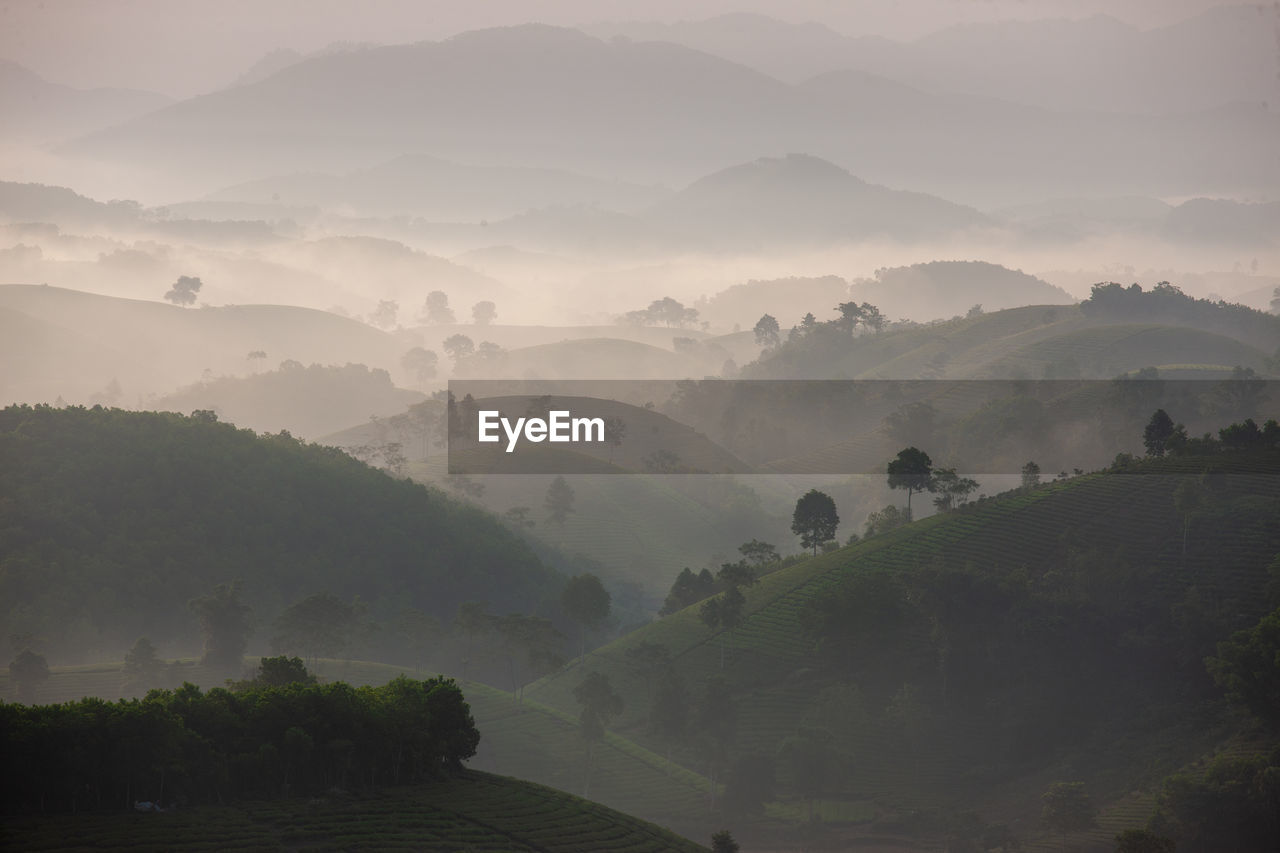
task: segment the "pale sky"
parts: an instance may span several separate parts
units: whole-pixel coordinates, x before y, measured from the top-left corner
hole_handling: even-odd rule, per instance
[[[958,22],[1006,19],[1081,18],[1104,13],[1143,28],[1167,25],[1223,3],[1207,0],[815,0],[513,0],[226,0],[0,0],[0,58],[18,62],[52,81],[82,88],[105,86],[149,89],[182,98],[222,87],[271,50],[284,47],[308,52],[336,41],[396,43],[441,39],[469,29],[534,21],[570,26],[605,21],[642,20],[696,20],[731,11],[755,12],[795,22],[818,21],[846,35],[878,35],[909,40]]]

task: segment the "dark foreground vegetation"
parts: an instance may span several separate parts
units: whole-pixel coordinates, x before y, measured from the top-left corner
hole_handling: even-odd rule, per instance
[[[383,686],[354,688],[341,682],[324,685],[293,683],[274,686],[250,682],[233,690],[215,688],[205,692],[189,683],[174,691],[154,690],[145,699],[110,702],[94,698],[46,706],[0,705],[0,751],[25,773],[5,775],[0,795],[6,813],[42,813],[131,807],[135,801],[187,805],[314,794],[332,788],[364,790],[437,778],[461,769],[462,761],[474,755],[480,737],[462,693],[452,680],[439,677],[420,682],[401,677]]]

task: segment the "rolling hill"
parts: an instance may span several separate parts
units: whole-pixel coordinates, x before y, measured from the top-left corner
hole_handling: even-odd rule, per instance
[[[1035,356],[1041,343],[1061,337],[1060,346],[1051,346],[1057,376],[1091,378],[1106,378],[1158,364],[1240,364],[1264,371],[1280,339],[1280,319],[1244,306],[1190,298],[1171,288],[1144,291],[1137,284],[1125,289],[1115,285],[1078,305],[1033,305],[921,324],[910,322],[892,325],[881,332],[852,335],[821,325],[743,368],[744,379],[903,379],[1038,378],[1055,375],[1045,358]],[[1138,341],[1115,346],[1101,362],[1096,359],[1099,349],[1138,333]],[[897,298],[913,300],[916,294],[910,291]]]
[[[851,299],[876,305],[888,316],[923,322],[966,314],[975,305],[988,312],[1031,305],[1069,305],[1075,301],[1067,292],[1033,276],[990,263],[970,261],[936,261],[912,266],[878,270],[873,278],[855,279],[848,290]]]
[[[0,410],[0,479],[4,500],[0,567],[3,631],[38,635],[58,661],[116,655],[143,634],[178,649],[196,649],[200,630],[186,603],[217,585],[244,579],[244,599],[264,628],[289,604],[325,589],[347,602],[359,595],[376,618],[386,619],[411,606],[448,621],[462,601],[486,602],[499,613],[536,611],[559,589],[560,575],[540,562],[526,544],[495,518],[433,490],[373,470],[336,449],[309,445],[286,435],[261,437],[202,416],[43,406]]]
[[[1269,607],[1263,594],[1280,551],[1280,533],[1272,522],[1280,507],[1280,459],[1274,452],[1148,463],[1137,468],[1087,475],[989,499],[770,573],[746,591],[746,621],[732,632],[708,630],[694,607],[662,619],[596,651],[586,664],[621,686],[627,709],[616,731],[660,752],[666,744],[649,726],[649,689],[628,654],[651,643],[664,647],[690,690],[723,674],[736,721],[735,754],[777,755],[787,739],[820,727],[832,754],[855,756],[813,796],[850,802],[872,799],[881,818],[868,826],[829,826],[845,845],[904,825],[890,816],[920,810],[979,811],[987,820],[1018,821],[1033,840],[1041,790],[1056,777],[1083,779],[1097,802],[1123,804],[1133,827],[1149,816],[1127,799],[1231,736],[1236,720],[1218,704],[1192,735],[1187,722],[1216,695],[1200,661],[1219,640],[1252,623]],[[571,691],[580,676],[561,672],[526,689],[531,699],[568,712],[576,707]],[[1213,501],[1188,520],[1173,498],[1181,483],[1195,482],[1207,465],[1216,471],[1204,481]],[[799,798],[801,781],[779,759],[780,798]],[[675,746],[681,764],[702,770],[709,759],[692,744]]]
[[[769,248],[788,243],[822,244],[888,239],[908,242],[930,238],[987,224],[986,218],[975,210],[921,193],[909,193],[867,183],[822,158],[790,153],[782,158],[763,158],[716,172],[700,179],[646,211],[647,220],[698,238],[709,247]]]
[[[187,413],[197,410],[213,411],[222,421],[263,433],[277,433],[283,430],[300,438],[309,440],[325,435],[363,418],[377,419],[398,414],[424,399],[421,393],[394,387],[386,370],[372,370],[361,364],[325,367],[285,361],[279,369],[245,377],[226,377],[202,381],[151,400],[148,407],[155,410]]]
[[[354,320],[312,309],[279,305],[247,305],[186,309],[160,302],[116,298],[49,286],[0,285],[0,305],[14,334],[0,339],[5,362],[14,368],[5,372],[6,401],[51,402],[60,395],[70,402],[88,402],[115,380],[122,390],[112,402],[130,403],[192,383],[209,371],[212,375],[248,373],[254,364],[245,358],[250,352],[263,351],[269,365],[291,360],[306,364],[363,364],[375,367],[396,367],[405,346],[386,333]]]

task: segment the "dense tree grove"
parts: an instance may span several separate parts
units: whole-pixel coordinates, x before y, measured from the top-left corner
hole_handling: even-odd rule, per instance
[[[224,802],[229,799],[297,796],[333,788],[367,788],[420,781],[458,769],[473,755],[480,740],[469,707],[454,681],[440,677],[419,682],[401,677],[384,686],[354,688],[344,683],[265,686],[255,681],[235,690],[217,688],[204,692],[189,683],[176,690],[153,690],[145,699],[108,702],[94,697],[57,705],[31,706],[0,704],[0,752],[24,772],[5,774],[0,802],[9,813],[76,811],[89,808],[127,807],[140,800],[181,805]]]

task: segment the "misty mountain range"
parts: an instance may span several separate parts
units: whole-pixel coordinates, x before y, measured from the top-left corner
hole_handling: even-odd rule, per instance
[[[759,14],[728,14],[697,21],[600,23],[583,29],[599,37],[675,43],[728,59],[794,84],[832,71],[860,70],[931,91],[983,95],[1050,109],[1140,113],[1195,112],[1238,101],[1277,102],[1276,58],[1266,10],[1262,5],[1216,7],[1173,25],[1143,30],[1102,14],[1084,19],[986,22],[950,26],[907,43],[876,36],[848,37],[817,23],[794,24]]]
[[[417,150],[465,162],[570,169],[649,183],[692,176],[770,151],[803,151],[844,164],[868,180],[906,187],[925,187],[959,199],[1017,199],[1106,188],[1111,193],[1157,194],[1253,192],[1276,185],[1280,169],[1271,153],[1280,118],[1260,103],[1240,102],[1160,115],[1053,110],[973,95],[931,93],[858,70],[833,71],[797,85],[688,47],[663,42],[601,41],[575,30],[526,24],[466,33],[444,41],[360,49],[308,58],[251,84],[196,97],[82,137],[62,148],[63,154],[171,171],[193,171],[224,184],[294,170],[349,171]]]

